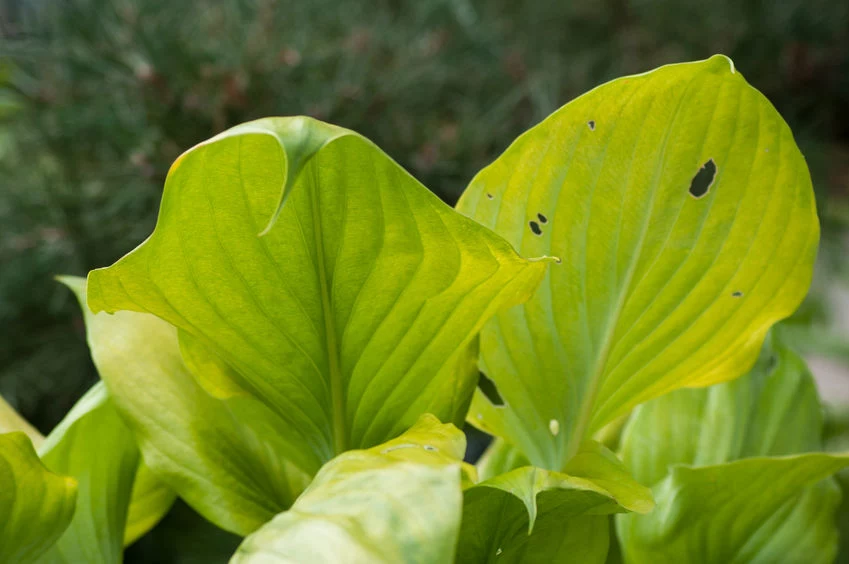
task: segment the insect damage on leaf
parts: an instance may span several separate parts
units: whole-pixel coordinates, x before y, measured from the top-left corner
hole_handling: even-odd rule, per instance
[[[693,178],[690,185],[689,192],[694,198],[698,199],[704,196],[708,191],[714,180],[717,168],[712,158],[711,158],[701,167]]]
[[[538,236],[542,234],[542,231],[540,225],[535,221],[530,221],[529,224],[531,230],[534,234]]]

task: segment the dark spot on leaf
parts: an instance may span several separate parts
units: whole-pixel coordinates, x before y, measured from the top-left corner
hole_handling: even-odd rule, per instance
[[[487,193],[486,196],[486,197],[491,200],[495,197],[490,193]]]
[[[588,125],[591,131],[594,131],[595,127],[595,121],[593,120],[589,120],[588,123]]]
[[[535,221],[530,221],[529,224],[530,228],[533,232],[533,233],[537,235],[541,235],[542,231],[539,224]]]
[[[544,224],[548,222],[548,220],[546,216],[541,213],[538,213],[537,216],[540,222],[540,223]]]
[[[497,389],[495,383],[485,375],[481,373],[479,378],[478,387],[480,390],[492,404],[497,407],[506,405],[504,401]]]
[[[713,160],[714,159],[709,159],[698,171],[692,180],[689,190],[690,194],[697,199],[703,197],[708,191],[714,180],[717,168]]]
[[[743,296],[743,292],[739,291],[736,291],[732,293],[733,298],[734,297],[738,297],[738,298]]]
[[[424,450],[432,452],[439,450],[437,448],[431,445],[427,445],[427,444],[423,446]]]

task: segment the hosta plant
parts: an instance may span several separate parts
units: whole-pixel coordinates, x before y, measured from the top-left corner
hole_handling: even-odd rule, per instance
[[[613,541],[626,562],[828,562],[835,552],[835,489],[828,476],[849,463],[849,456],[821,453],[819,401],[802,361],[777,339],[760,353],[770,326],[793,312],[807,292],[819,237],[809,172],[786,124],[765,98],[746,83],[728,58],[719,56],[612,81],[571,102],[516,140],[495,162],[475,176],[455,210],[445,205],[368,140],[351,131],[303,117],[265,119],[237,126],[185,152],[168,173],[157,226],[148,239],[112,266],[90,272],[88,279],[62,278],[82,303],[91,353],[102,379],[44,440],[6,405],[0,414],[0,562],[119,562],[124,547],[155,525],[178,495],[213,524],[245,537],[232,562],[361,562],[366,563],[605,562]],[[464,422],[497,437],[476,467],[464,462]],[[629,417],[618,456],[602,443]]]

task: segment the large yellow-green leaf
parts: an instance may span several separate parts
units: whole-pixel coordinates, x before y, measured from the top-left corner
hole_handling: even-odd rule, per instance
[[[101,382],[92,387],[76,404],[63,420],[47,437],[39,450],[42,461],[48,468],[56,473],[73,477],[79,483],[76,509],[70,525],[50,550],[39,559],[39,563],[118,563],[122,561],[124,535],[132,490],[139,461],[139,453],[130,430],[123,422],[109,399],[106,389]]]
[[[481,334],[481,368],[495,383],[506,405],[498,407],[477,393],[469,416],[472,422],[520,447],[535,465],[559,471],[585,438],[638,404],[678,388],[704,386],[738,377],[751,367],[768,327],[797,308],[809,285],[819,232],[808,170],[788,127],[770,103],[742,78],[728,58],[717,56],[705,61],[667,66],[648,73],[614,80],[574,100],[516,140],[501,157],[475,177],[457,208],[505,237],[525,256],[559,256],[531,301],[496,316]]]
[[[834,516],[841,495],[830,475],[849,464],[849,455],[830,455],[812,452],[821,449],[822,417],[814,383],[802,360],[779,342],[767,347],[752,372],[743,378],[706,389],[677,391],[638,407],[623,435],[623,458],[637,478],[652,487],[659,508],[648,516],[617,516],[617,529],[627,563],[767,563],[776,562],[826,564],[832,562],[838,545]]]
[[[315,564],[343,562],[353,564],[451,564],[454,560],[462,509],[461,477],[465,438],[452,424],[441,424],[433,416],[426,414],[407,432],[395,439],[370,449],[346,452],[327,463],[290,510],[280,515],[245,540],[231,562],[245,564],[260,563]]]
[[[94,312],[128,310],[151,313],[171,323],[229,367],[203,383],[220,391],[244,390],[260,399],[287,421],[288,457],[312,456],[302,469],[314,469],[345,449],[372,446],[397,435],[427,411],[446,421],[462,421],[477,378],[476,370],[457,371],[469,343],[486,319],[498,310],[528,298],[545,271],[544,261],[525,261],[501,238],[446,206],[369,141],[352,132],[303,117],[266,119],[238,126],[183,154],[169,171],[156,230],[143,244],[109,268],[94,271],[89,275],[88,302]],[[222,386],[221,375],[236,378],[230,385]]]
[[[608,514],[624,511],[648,512],[653,508],[653,503],[650,491],[632,479],[620,461],[602,445],[591,441],[585,443],[563,472],[556,472],[528,466],[521,467],[485,480],[464,492],[463,521],[458,549],[458,563],[556,563],[561,562],[604,563],[608,549]],[[489,471],[500,465],[511,465],[520,459],[509,454],[511,448],[499,443],[482,466]]]
[[[152,315],[132,312],[92,314],[85,305],[82,279],[64,278],[80,299],[85,316],[89,344],[94,361],[116,407],[134,433],[147,466],[165,483],[210,521],[227,530],[245,536],[289,506],[306,485],[309,477],[280,455],[291,448],[286,441],[285,423],[262,403],[253,398],[239,395],[223,400],[213,398],[197,383],[184,365],[175,328]],[[152,499],[154,507],[163,501]]]
[[[77,487],[74,479],[57,475],[49,471],[39,459],[28,436],[24,432],[17,431],[0,434],[0,562],[26,564],[33,562],[53,545],[71,521],[74,511]]]

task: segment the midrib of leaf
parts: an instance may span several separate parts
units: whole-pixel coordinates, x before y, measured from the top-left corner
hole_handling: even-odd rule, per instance
[[[651,196],[635,248],[637,250],[629,264],[623,282],[622,289],[617,296],[615,306],[608,318],[601,343],[601,349],[591,373],[586,394],[580,408],[580,413],[569,444],[564,463],[572,459],[577,453],[591,421],[601,379],[604,373],[611,350],[613,340],[621,313],[630,292],[630,287],[635,273],[640,260],[657,194],[659,185],[657,174],[661,168],[658,164],[652,189]],[[679,100],[669,126],[666,130],[658,163],[662,163],[665,158],[669,137],[677,119],[686,96],[696,77],[693,77],[685,87]]]
[[[318,192],[318,177],[313,167],[313,181],[310,187],[313,222],[313,229],[316,247],[317,267],[319,276],[325,331],[325,337],[329,364],[332,407],[334,454],[339,455],[346,451],[348,446],[345,417],[344,386],[340,367],[339,352],[335,323],[332,313],[331,300],[327,278],[321,218],[319,211],[320,207]]]

